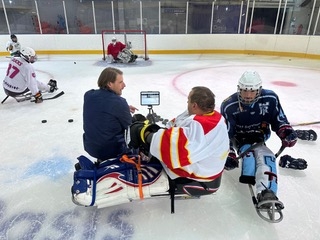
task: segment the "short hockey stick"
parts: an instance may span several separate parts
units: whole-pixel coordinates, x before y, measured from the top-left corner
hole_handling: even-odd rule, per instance
[[[286,147],[287,146],[282,145],[278,151],[275,155],[275,158],[277,158],[283,151]]]
[[[8,95],[2,100],[1,104],[2,104],[8,99],[9,95]]]
[[[257,143],[256,143],[252,145],[246,150],[239,155],[236,159],[237,160],[243,157],[249,152],[253,150],[255,148],[264,144],[264,142],[259,142]]]

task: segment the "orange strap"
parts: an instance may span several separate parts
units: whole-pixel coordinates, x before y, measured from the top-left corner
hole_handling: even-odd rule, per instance
[[[134,164],[138,172],[138,179],[139,193],[140,199],[142,199],[144,198],[143,194],[142,185],[142,176],[141,163],[141,159],[139,155],[138,156],[138,163],[136,163],[135,158],[136,157],[131,157],[130,159],[127,155],[123,155],[120,161],[129,163]]]

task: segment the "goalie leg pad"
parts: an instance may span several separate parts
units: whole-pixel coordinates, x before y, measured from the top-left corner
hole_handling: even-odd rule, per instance
[[[74,203],[85,206],[94,205],[99,208],[117,205],[141,198],[138,180],[138,172],[134,165],[127,163],[122,163],[118,157],[118,159],[104,162],[97,167],[94,164],[94,169],[80,169],[74,173],[74,183],[72,189],[72,195]],[[141,165],[142,179],[142,190],[144,198],[149,198],[151,195],[164,194],[168,191],[169,187],[168,179],[160,163]],[[87,161],[80,157],[79,162],[82,161],[86,162],[90,165]],[[79,163],[83,165],[83,162]]]
[[[121,176],[116,173],[112,175],[106,176],[103,179],[99,179],[97,184],[96,203],[98,208],[102,208],[121,204],[130,202],[135,200],[140,199],[139,192],[139,188],[137,184],[134,184],[121,180]],[[144,198],[149,198],[153,195],[164,194],[169,190],[168,178],[165,172],[162,170],[159,176],[155,181],[148,184],[143,184],[142,191],[143,189]]]

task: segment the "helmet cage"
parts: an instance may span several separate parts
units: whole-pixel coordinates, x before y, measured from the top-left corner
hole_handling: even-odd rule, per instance
[[[254,71],[246,71],[241,77],[239,80],[237,88],[238,94],[238,98],[240,102],[244,104],[249,105],[257,101],[260,95],[262,87],[262,81],[258,73]],[[247,91],[256,92],[256,94],[252,100],[244,99],[241,95],[242,91]]]

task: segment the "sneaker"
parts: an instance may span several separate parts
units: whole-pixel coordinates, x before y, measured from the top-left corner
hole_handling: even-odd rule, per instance
[[[50,82],[49,80],[48,84],[50,87],[49,92],[51,93],[58,89],[57,86],[57,81],[52,79],[50,79]]]
[[[269,202],[273,200],[278,201],[278,199],[277,197],[272,190],[268,189],[266,189],[261,192],[262,193],[258,193],[257,197],[258,203],[265,202],[267,203],[264,203],[259,207],[264,208],[266,208],[267,209],[272,207],[272,203],[271,202]]]

